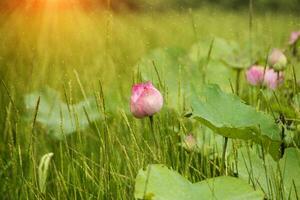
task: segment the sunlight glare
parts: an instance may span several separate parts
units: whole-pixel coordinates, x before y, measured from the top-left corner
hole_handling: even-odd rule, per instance
[[[7,2],[3,4],[2,7],[4,6],[8,9],[12,9],[16,8],[28,10],[34,10],[38,11],[47,10],[60,10],[79,9],[87,9],[91,8],[96,5],[95,1],[87,0],[9,0],[4,2]]]

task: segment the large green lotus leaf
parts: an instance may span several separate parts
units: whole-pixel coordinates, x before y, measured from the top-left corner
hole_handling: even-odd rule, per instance
[[[199,195],[204,197],[202,198],[205,199],[210,199],[237,200],[243,199],[245,200],[264,199],[264,195],[262,191],[258,190],[254,190],[254,188],[247,183],[247,182],[237,178],[226,176],[222,176],[220,177],[212,178],[202,181],[198,183],[194,184],[195,190],[199,190],[198,192],[197,199],[199,199]]]
[[[205,77],[206,83],[219,85],[222,89],[228,92],[232,91],[231,90],[230,81],[233,82],[235,81],[235,72],[226,66],[223,62],[216,60],[210,60],[205,70]]]
[[[222,59],[221,59],[227,66],[232,68],[239,69],[248,68],[251,64],[250,57],[249,59],[249,54],[246,53],[248,52],[242,51],[237,51],[239,50],[235,51],[234,50],[233,54],[227,56]]]
[[[53,136],[58,139],[62,139],[64,136],[63,134],[67,135],[72,133],[78,130],[87,128],[89,125],[89,119],[91,122],[100,118],[100,115],[97,109],[97,106],[95,101],[91,99],[77,103],[78,104],[69,105],[69,109],[67,104],[63,102],[57,92],[49,88],[45,88],[40,91],[29,94],[25,96],[25,105],[28,112],[28,116],[33,116],[35,111],[38,98],[40,97],[40,102],[37,116],[36,121],[43,125],[47,130],[49,135]]]
[[[194,65],[193,67],[198,69],[202,72],[201,76],[198,76],[198,84],[205,78],[205,83],[215,84],[219,85],[223,90],[227,91],[231,91],[230,82],[235,83],[236,73],[228,66],[232,66],[225,61],[235,59],[236,52],[238,52],[239,47],[237,43],[232,41],[227,41],[221,38],[215,38],[213,41],[209,40],[201,41],[193,45],[190,50],[188,54],[186,59],[186,63],[190,66]]]
[[[238,44],[236,42],[232,41],[228,41],[222,38],[216,38],[212,41],[208,40],[205,40],[198,42],[192,46],[188,54],[190,59],[193,61],[198,62],[202,59],[206,59],[211,48],[210,59],[217,60],[223,59],[228,56],[232,54],[238,48]],[[212,44],[212,49],[211,47]]]
[[[222,62],[227,66],[233,68],[246,68],[250,66],[251,65],[249,45],[247,45],[243,47],[239,46],[235,41],[229,41],[222,38],[216,38],[212,41],[206,40],[205,41],[201,41],[193,45],[190,50],[188,55],[189,55],[190,60],[191,60],[198,63],[203,61],[207,59],[208,55],[208,53],[211,48],[210,56],[210,60],[220,61]]]
[[[230,82],[234,82],[236,74],[232,69],[228,68],[224,62],[217,60],[209,60],[209,62],[205,62],[197,63],[193,61],[186,59],[185,63],[189,71],[185,70],[185,79],[189,81],[185,81],[185,89],[187,84],[188,85],[190,86],[187,94],[189,95],[193,92],[195,92],[190,88],[198,87],[202,86],[204,82],[210,84],[215,84],[219,85],[222,89],[223,90],[230,92],[231,90]]]
[[[238,150],[238,172],[239,178],[250,182],[255,185],[255,187],[262,189],[267,195],[271,199],[280,199],[284,198],[289,199],[298,199],[297,195],[299,195],[300,187],[300,154],[298,149],[294,148],[289,148],[285,149],[285,153],[283,157],[277,162],[273,160],[271,156],[267,155],[264,155],[264,161],[262,156],[259,152],[252,149],[244,147]]]
[[[257,54],[257,50],[254,45],[249,43],[246,43],[242,46],[240,46],[236,45],[232,52],[227,55],[223,58],[220,59],[228,66],[228,67],[238,69],[248,68],[252,63],[253,65],[253,61],[251,61],[250,50],[250,48],[254,58],[257,58],[258,56]]]
[[[286,197],[290,199],[299,199],[300,185],[300,154],[299,149],[293,148],[287,148],[285,151],[284,157],[279,161],[281,172],[281,176],[283,177],[284,189]]]
[[[220,135],[222,131],[229,137],[233,138],[246,139],[252,139],[256,135],[261,134],[273,140],[280,140],[280,130],[272,118],[272,117],[262,112],[257,111],[252,107],[245,104],[235,95],[222,92],[217,85],[208,85],[203,88],[202,94],[193,96],[192,106],[193,110],[193,116],[212,128],[220,131]]]
[[[159,88],[164,89],[167,105],[171,107],[175,107],[180,103],[183,98],[188,98],[192,91],[192,88],[196,86],[202,85],[204,77],[207,83],[212,83],[220,85],[225,91],[230,91],[230,78],[235,77],[234,73],[220,58],[220,57],[224,58],[230,56],[237,47],[236,43],[217,38],[214,41],[213,49],[211,53],[211,59],[207,63],[207,56],[210,49],[211,41],[209,42],[204,41],[193,46],[188,54],[183,50],[179,48],[162,48],[154,49],[142,58],[140,60],[136,65],[136,67],[140,72],[143,81],[152,81],[157,86],[161,86],[160,83],[166,88]],[[155,69],[153,62],[155,64],[157,71]],[[201,50],[201,53],[197,52]]]
[[[176,172],[167,168],[166,166],[157,164],[155,165],[150,165],[144,170],[140,170],[137,176],[135,186],[135,198],[139,199],[164,200],[191,200],[206,199],[204,200],[215,199],[229,200],[238,199],[246,199],[253,200],[258,199],[262,199],[265,197],[261,191],[256,191],[246,182],[242,180],[235,178],[226,176],[208,179],[194,184],[189,181]]]
[[[276,157],[279,149],[279,144],[281,140],[280,135],[280,129],[274,121],[271,116],[265,113],[257,111],[252,107],[245,104],[235,95],[222,92],[217,85],[207,85],[202,89],[201,94],[194,94],[191,99],[192,99],[191,103],[193,110],[193,117],[198,120],[203,124],[215,131],[217,133],[230,138],[242,139],[247,140],[251,139],[259,143],[265,144],[275,158]]]
[[[266,194],[270,194],[271,188],[275,188],[275,181],[278,177],[277,176],[277,167],[276,163],[273,159],[269,154],[264,155],[264,160],[262,159],[262,155],[260,155],[259,151],[254,149],[250,148],[243,147],[238,150],[238,177],[249,182],[259,188],[263,190]]]

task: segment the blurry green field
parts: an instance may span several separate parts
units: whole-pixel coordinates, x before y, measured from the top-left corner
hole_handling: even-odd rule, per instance
[[[249,40],[249,21],[248,12],[232,13],[211,9],[204,9],[198,11],[177,13],[173,12],[163,13],[116,14],[103,12],[95,13],[83,13],[79,11],[53,12],[36,14],[17,12],[1,16],[1,73],[7,81],[15,80],[14,87],[29,91],[42,85],[46,84],[56,88],[60,87],[65,77],[73,80],[73,69],[78,72],[83,83],[88,89],[100,79],[107,85],[111,85],[117,76],[120,83],[113,85],[123,85],[128,90],[132,75],[132,68],[141,57],[150,50],[157,47],[170,47],[174,46],[188,48],[198,40],[210,40],[215,37],[220,37],[237,41],[243,43]],[[286,44],[289,33],[298,25],[299,17],[272,13],[260,14],[256,16],[254,12],[253,27],[253,40],[255,44],[259,44],[266,48],[272,47]]]
[[[219,160],[214,158],[214,162],[197,154],[190,154],[179,147],[180,135],[200,127],[182,117],[185,111],[182,105],[168,109],[168,100],[162,112],[155,117],[155,131],[159,144],[155,144],[148,119],[138,120],[133,118],[129,112],[130,89],[137,77],[135,73],[138,61],[155,48],[177,47],[187,51],[198,41],[210,41],[216,37],[233,40],[242,45],[249,42],[249,15],[247,11],[230,12],[212,8],[180,12],[113,13],[102,11],[86,13],[79,11],[28,13],[22,11],[0,14],[0,131],[0,192],[3,199],[133,199],[135,178],[139,169],[153,163],[165,164],[177,170],[192,182],[222,174],[219,170],[218,164]],[[86,130],[76,126],[76,132],[62,140],[57,140],[49,135],[43,126],[35,120],[39,112],[28,115],[24,101],[25,95],[44,88],[51,88],[59,92],[62,101],[70,105],[77,103],[88,97],[95,97],[97,104],[96,108],[100,115],[100,119],[90,123]],[[299,16],[274,13],[254,13],[252,24],[252,44],[260,47],[264,53],[273,47],[286,47],[290,31],[299,28]],[[50,152],[54,153],[50,166],[45,193],[40,192],[37,172],[40,159],[43,155]],[[70,114],[76,116],[76,111],[71,109]],[[198,77],[193,77],[193,81],[197,81]]]

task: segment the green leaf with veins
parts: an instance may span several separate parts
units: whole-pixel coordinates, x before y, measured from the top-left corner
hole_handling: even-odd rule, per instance
[[[150,165],[144,170],[140,170],[136,178],[135,189],[135,199],[162,200],[193,200],[204,199],[208,200],[213,199],[232,200],[237,199],[260,200],[264,198],[264,194],[259,190],[255,191],[247,182],[237,178],[226,176],[217,177],[208,179],[194,184],[179,174],[175,171],[168,169],[165,165],[156,164],[154,165]]]
[[[289,148],[285,149],[285,153],[283,157],[278,161],[274,161],[270,155],[264,155],[264,160],[261,153],[250,148],[243,147],[238,150],[238,172],[239,178],[247,181],[252,183],[255,187],[263,190],[267,195],[271,199],[299,199],[300,183],[300,154],[299,149],[295,148]]]
[[[203,88],[200,94],[194,94],[192,97],[191,103],[193,111],[193,118],[199,121],[206,126],[213,130],[213,131],[226,137],[247,140],[253,140],[260,144],[262,143],[267,146],[274,157],[277,157],[279,146],[281,140],[279,127],[271,116],[265,113],[256,110],[252,107],[243,103],[240,98],[235,95],[222,92],[217,85],[208,85]]]

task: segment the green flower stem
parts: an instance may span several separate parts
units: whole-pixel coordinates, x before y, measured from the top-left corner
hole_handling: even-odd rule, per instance
[[[236,77],[235,92],[237,96],[239,96],[240,84],[240,78],[241,72],[242,70],[240,69],[236,69]]]
[[[157,150],[159,146],[158,143],[157,139],[155,135],[154,123],[154,119],[153,116],[149,116],[151,130],[153,138],[155,143],[156,148]]]
[[[222,162],[221,169],[221,173],[224,173],[226,168],[226,153],[228,142],[228,137],[224,137],[224,143],[222,155]]]

